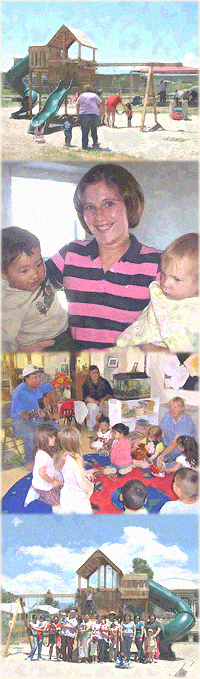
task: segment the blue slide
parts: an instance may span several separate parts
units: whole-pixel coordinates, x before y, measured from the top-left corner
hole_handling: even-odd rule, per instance
[[[30,123],[28,131],[29,134],[34,134],[36,127],[45,126],[43,131],[47,133],[49,125],[53,120],[57,112],[65,99],[67,93],[72,86],[73,82],[72,79],[68,85],[62,80],[60,80],[58,85],[54,91],[50,93],[44,104],[43,108],[33,117]]]
[[[29,56],[27,56],[23,59],[20,62],[14,66],[7,72],[6,77],[6,81],[12,90],[17,92],[20,95],[19,100],[22,104],[21,109],[17,111],[12,113],[11,116],[13,118],[18,118],[20,114],[29,112],[29,85],[25,82],[23,78],[29,73]],[[38,93],[32,89],[32,104],[33,106],[37,103],[38,99]]]

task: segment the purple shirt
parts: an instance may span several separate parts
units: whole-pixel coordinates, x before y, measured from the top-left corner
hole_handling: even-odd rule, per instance
[[[101,100],[95,93],[91,92],[86,92],[84,93],[83,93],[79,96],[77,101],[78,109],[79,114],[94,114],[98,116],[99,114],[99,108],[98,104],[102,103]]]

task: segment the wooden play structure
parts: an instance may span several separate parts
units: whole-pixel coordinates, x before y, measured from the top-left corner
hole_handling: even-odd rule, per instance
[[[33,73],[37,78],[37,88],[39,95],[39,109],[41,109],[41,101],[42,79],[43,74],[47,74],[48,89],[50,93],[57,85],[60,80],[67,82],[73,80],[79,94],[84,85],[88,82],[93,86],[95,85],[95,70],[97,66],[95,59],[95,50],[97,49],[90,39],[77,29],[67,27],[63,25],[45,46],[29,46],[29,88],[30,92],[29,101],[29,108],[30,116],[32,116],[32,101],[31,97]],[[92,51],[92,58],[87,60],[82,58],[81,51],[82,46],[88,48]],[[71,59],[68,54],[70,48],[75,42],[77,45],[77,57]]]

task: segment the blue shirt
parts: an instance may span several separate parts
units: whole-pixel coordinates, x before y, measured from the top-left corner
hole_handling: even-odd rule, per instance
[[[24,381],[14,389],[12,396],[12,400],[11,417],[18,418],[22,412],[28,412],[32,410],[38,410],[38,398],[42,398],[45,393],[53,392],[53,388],[50,384],[41,382],[39,387],[37,387],[34,391],[29,388]]]
[[[159,426],[163,429],[163,441],[164,447],[167,447],[172,441],[176,435],[184,435],[193,437],[197,438],[197,434],[196,429],[194,423],[192,419],[188,414],[184,412],[179,420],[175,423],[168,410],[165,414],[161,421]],[[174,459],[181,453],[176,446],[172,452],[166,455],[166,459],[176,460]]]

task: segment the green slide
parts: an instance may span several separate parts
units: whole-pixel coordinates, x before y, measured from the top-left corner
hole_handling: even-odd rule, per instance
[[[28,113],[29,109],[29,86],[23,79],[29,72],[29,56],[27,56],[23,59],[20,62],[14,66],[7,72],[6,77],[6,81],[12,90],[17,92],[20,95],[19,100],[22,105],[19,111],[13,112],[11,115],[12,118],[18,118],[20,114],[24,113]],[[38,99],[38,95],[36,91],[32,90],[32,104],[33,106],[37,103]]]
[[[72,79],[68,85],[62,80],[60,80],[58,85],[54,91],[48,96],[43,107],[32,119],[29,126],[28,133],[33,134],[37,126],[45,125],[44,132],[47,132],[50,123],[51,123],[60,107],[65,99],[67,93],[70,89],[73,83]]]
[[[176,617],[167,624],[164,624],[159,635],[159,644],[162,657],[174,657],[174,653],[171,649],[171,643],[179,640],[195,625],[195,618],[189,606],[180,598],[169,590],[149,579],[149,594],[150,600],[154,602],[155,604],[168,611],[176,613]]]

